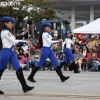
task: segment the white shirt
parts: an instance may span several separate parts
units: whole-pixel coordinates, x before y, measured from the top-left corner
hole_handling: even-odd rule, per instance
[[[43,32],[42,36],[43,44],[44,47],[49,47],[53,44],[52,43],[60,42],[58,41],[54,41],[52,40],[52,36],[47,32]]]
[[[27,52],[29,48],[28,47],[28,46],[23,46],[21,47],[25,53],[26,50]]]
[[[65,41],[66,45],[67,46],[65,47],[70,49],[71,48],[71,44],[74,44],[72,40],[70,38],[66,38]]]
[[[14,36],[15,35],[13,35],[7,30],[2,30],[1,32],[1,36],[3,47],[4,48],[10,48],[16,43],[23,42],[27,42],[24,40],[16,40]]]

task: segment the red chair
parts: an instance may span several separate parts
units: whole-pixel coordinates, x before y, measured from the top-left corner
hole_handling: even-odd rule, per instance
[[[86,58],[87,62],[90,63],[91,53],[87,53]]]

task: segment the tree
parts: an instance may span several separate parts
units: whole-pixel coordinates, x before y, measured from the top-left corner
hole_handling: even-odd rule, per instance
[[[2,7],[4,6],[0,6],[0,17],[7,15],[14,16],[12,17],[17,17],[19,16],[24,17],[29,15],[30,17],[31,15],[35,23],[38,21],[41,21],[43,19],[56,19],[54,18],[58,19],[57,18],[55,11],[54,12],[55,6],[56,8],[59,3],[58,2],[52,5],[51,2],[51,0],[20,0],[20,5],[7,6],[9,5]],[[15,0],[9,0],[7,1],[10,2]],[[4,0],[3,1],[3,2],[6,1],[8,0]],[[0,0],[1,3],[2,0],[1,0]],[[30,7],[30,12],[29,10]]]
[[[56,13],[55,13],[54,9],[58,6],[59,2],[56,2],[56,3],[52,5],[51,2],[51,0],[32,0],[28,1],[30,0],[24,0],[27,1],[23,3],[27,4],[25,3],[28,2],[28,5],[26,6],[29,6],[33,8],[34,9],[30,10],[30,14],[32,17],[35,23],[42,20],[43,19],[47,19],[48,20],[53,19],[57,19]]]
[[[6,4],[4,5],[6,6],[2,6],[0,5],[0,17],[6,16],[9,15],[7,16],[18,17],[19,16],[24,17],[28,15],[29,13],[29,12],[25,10],[27,9],[23,9],[22,1],[19,2],[15,0],[0,0],[0,4]],[[15,2],[14,3],[14,1],[15,1]]]

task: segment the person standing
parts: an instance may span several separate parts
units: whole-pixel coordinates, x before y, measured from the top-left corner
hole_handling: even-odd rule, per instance
[[[34,80],[34,76],[39,69],[41,65],[42,66],[47,58],[49,58],[54,66],[55,69],[57,74],[58,74],[62,82],[67,81],[65,80],[69,79],[69,76],[67,77],[64,76],[61,71],[59,65],[58,67],[58,63],[54,54],[52,50],[51,51],[52,43],[61,42],[62,40],[61,38],[58,42],[57,40],[55,41],[52,40],[51,31],[52,26],[51,23],[47,22],[46,22],[42,24],[43,28],[43,30],[41,32],[39,40],[40,44],[40,48],[42,48],[41,53],[40,59],[37,65],[33,68],[31,73],[28,78],[28,80],[32,82],[37,82]]]
[[[62,63],[61,61],[60,67],[61,69],[63,65],[66,65],[66,62],[70,59],[72,63],[71,66],[72,69],[74,69],[74,73],[79,73],[77,66],[75,64],[75,60],[71,50],[71,45],[75,45],[74,44],[70,37],[71,37],[70,31],[69,30],[65,31],[66,38],[65,41],[66,46],[65,53],[65,59],[64,59]]]
[[[0,55],[0,80],[3,73],[6,68],[8,62],[10,62],[14,67],[16,71],[16,75],[22,86],[23,92],[26,92],[31,90],[35,87],[32,87],[28,86],[24,78],[23,72],[21,67],[20,66],[19,62],[16,55],[13,50],[14,50],[14,44],[19,43],[26,43],[30,44],[30,41],[20,40],[16,40],[13,34],[12,33],[12,29],[15,23],[15,20],[12,18],[8,16],[4,16],[3,18],[0,18],[0,34],[1,32],[0,37],[0,42],[1,40],[0,44],[2,41],[2,49]],[[4,92],[0,90],[0,94],[4,94]]]

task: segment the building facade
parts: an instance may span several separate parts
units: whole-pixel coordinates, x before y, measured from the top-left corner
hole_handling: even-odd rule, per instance
[[[100,0],[51,0],[51,5],[56,3],[57,1],[59,4],[55,11],[56,11],[57,16],[61,18],[66,20],[70,20],[71,24],[72,22],[71,29],[71,30],[75,29],[75,22],[79,20],[86,21],[87,21],[87,23],[91,22],[96,19],[99,18],[100,18]]]

